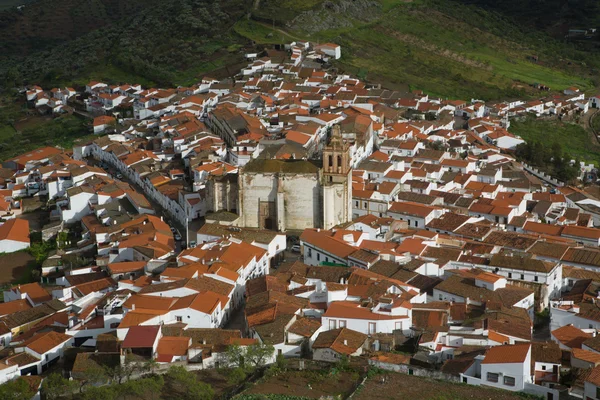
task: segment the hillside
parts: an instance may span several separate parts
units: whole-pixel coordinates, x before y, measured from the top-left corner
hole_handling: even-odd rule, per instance
[[[73,83],[82,83],[91,78],[113,81],[137,81],[144,84],[172,84],[193,82],[202,71],[214,69],[235,61],[229,54],[236,51],[239,37],[229,30],[244,13],[248,2],[243,0],[225,0],[216,2],[208,0],[136,0],[124,2],[116,0],[39,0],[20,11],[13,9],[0,13],[0,34],[4,38],[0,45],[3,56],[0,66],[0,76],[4,77],[6,84],[38,83],[51,85]]]
[[[356,74],[369,81],[404,90],[419,89],[444,97],[494,99],[538,94],[530,85],[542,82],[555,90],[575,85],[592,92],[600,83],[597,79],[600,57],[597,52],[584,51],[582,45],[555,39],[548,31],[558,25],[578,26],[592,23],[597,18],[586,15],[597,7],[592,0],[578,0],[579,8],[565,0],[551,0],[566,5],[547,11],[543,24],[535,19],[528,24],[520,13],[510,11],[509,5],[523,3],[515,0],[506,0],[491,7],[488,0],[224,0],[216,2],[207,0],[133,0],[126,2],[115,0],[39,0],[18,11],[14,8],[0,13],[0,33],[5,39],[0,44],[4,56],[0,62],[0,74],[6,86],[36,83],[44,85],[81,84],[90,79],[100,79],[112,82],[136,81],[146,85],[190,84],[206,73],[219,70],[221,76],[228,76],[243,63],[241,47],[303,39],[318,41],[333,41],[343,46],[343,57],[336,65],[340,70]],[[526,0],[531,7],[538,0]]]
[[[338,67],[358,74],[371,81],[380,81],[386,84],[409,84],[411,88],[422,89],[441,96],[490,99],[535,94],[529,85],[536,83],[543,83],[555,90],[574,85],[590,90],[598,85],[596,74],[600,61],[597,54],[579,49],[572,43],[556,40],[544,31],[510,18],[500,11],[485,11],[489,9],[464,1],[432,0],[403,1],[399,0],[319,1],[301,2],[285,0],[287,12],[276,13],[280,1],[263,0],[259,8],[252,13],[256,24],[271,22],[294,36],[320,41],[333,41],[342,45],[344,55]],[[246,25],[245,34],[250,31]]]

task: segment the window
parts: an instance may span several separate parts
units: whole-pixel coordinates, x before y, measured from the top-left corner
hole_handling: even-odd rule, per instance
[[[336,329],[337,327],[337,325],[336,320],[329,320],[329,329]]]
[[[355,201],[355,207],[359,207],[359,201]]]
[[[546,370],[546,366],[544,365],[542,365],[542,370],[546,371],[544,370]]]
[[[369,334],[373,334],[376,333],[376,323],[372,322],[369,322],[369,328],[368,330]]]
[[[535,276],[534,277],[534,281],[537,282],[538,282],[539,278],[537,275]]]
[[[409,369],[408,372],[409,375],[414,375],[414,371],[411,369]]]
[[[320,253],[317,253],[317,261],[320,261]]]
[[[345,328],[347,325],[346,320],[340,320],[339,323],[339,327],[341,328]]]
[[[487,372],[487,380],[488,382],[492,382],[497,383],[498,381],[498,374],[494,373]]]
[[[571,279],[568,280],[568,285],[571,286],[573,286],[574,285],[574,281]]]
[[[338,155],[337,158],[337,167],[340,168],[342,167],[342,159],[341,155]]]
[[[440,301],[444,299],[443,298],[442,294],[439,294],[439,299]]]
[[[367,202],[364,202],[364,207],[366,210],[367,206]]]
[[[402,328],[402,322],[400,321],[396,321],[395,324],[395,329],[397,330],[401,330]]]
[[[512,274],[510,271],[508,274],[508,278],[512,278]]]
[[[325,257],[325,262],[329,262],[329,261],[328,257]]]
[[[178,322],[182,322],[182,317],[180,316],[176,316],[176,321]]]
[[[333,167],[333,158],[330,154],[330,156],[328,156],[328,165],[329,167]]]
[[[504,385],[511,386],[515,386],[515,378],[513,377],[508,376],[504,376]]]
[[[521,274],[521,280],[524,280],[525,279],[524,274]]]
[[[415,220],[414,222],[414,226],[417,227],[418,227],[418,221]]]

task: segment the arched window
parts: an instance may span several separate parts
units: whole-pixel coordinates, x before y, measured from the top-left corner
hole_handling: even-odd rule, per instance
[[[328,165],[329,167],[333,167],[333,157],[334,156],[330,155],[328,157]]]
[[[342,157],[343,156],[339,155],[337,157],[337,167],[340,168],[343,166],[342,161]]]

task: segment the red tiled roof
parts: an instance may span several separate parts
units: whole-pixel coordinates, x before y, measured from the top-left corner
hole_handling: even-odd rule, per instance
[[[486,353],[485,358],[482,362],[482,364],[494,364],[517,363],[524,363],[531,348],[531,346],[528,342],[523,344],[507,345],[492,347]]]
[[[146,348],[153,347],[155,341],[161,329],[160,325],[154,325],[150,326],[134,326],[130,327],[124,341],[123,340],[122,347],[125,348]]]
[[[30,243],[29,232],[29,222],[24,219],[15,219],[17,218],[9,220],[0,226],[0,240],[9,240],[21,242]]]

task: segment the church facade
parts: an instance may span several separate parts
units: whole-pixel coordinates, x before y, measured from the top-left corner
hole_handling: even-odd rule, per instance
[[[322,228],[327,229],[350,220],[352,215],[352,172],[350,165],[348,145],[343,141],[339,127],[335,125],[330,143],[324,148],[322,161],[306,160],[254,159],[239,172],[239,202],[240,226],[275,230],[279,231],[298,230],[309,228]]]

